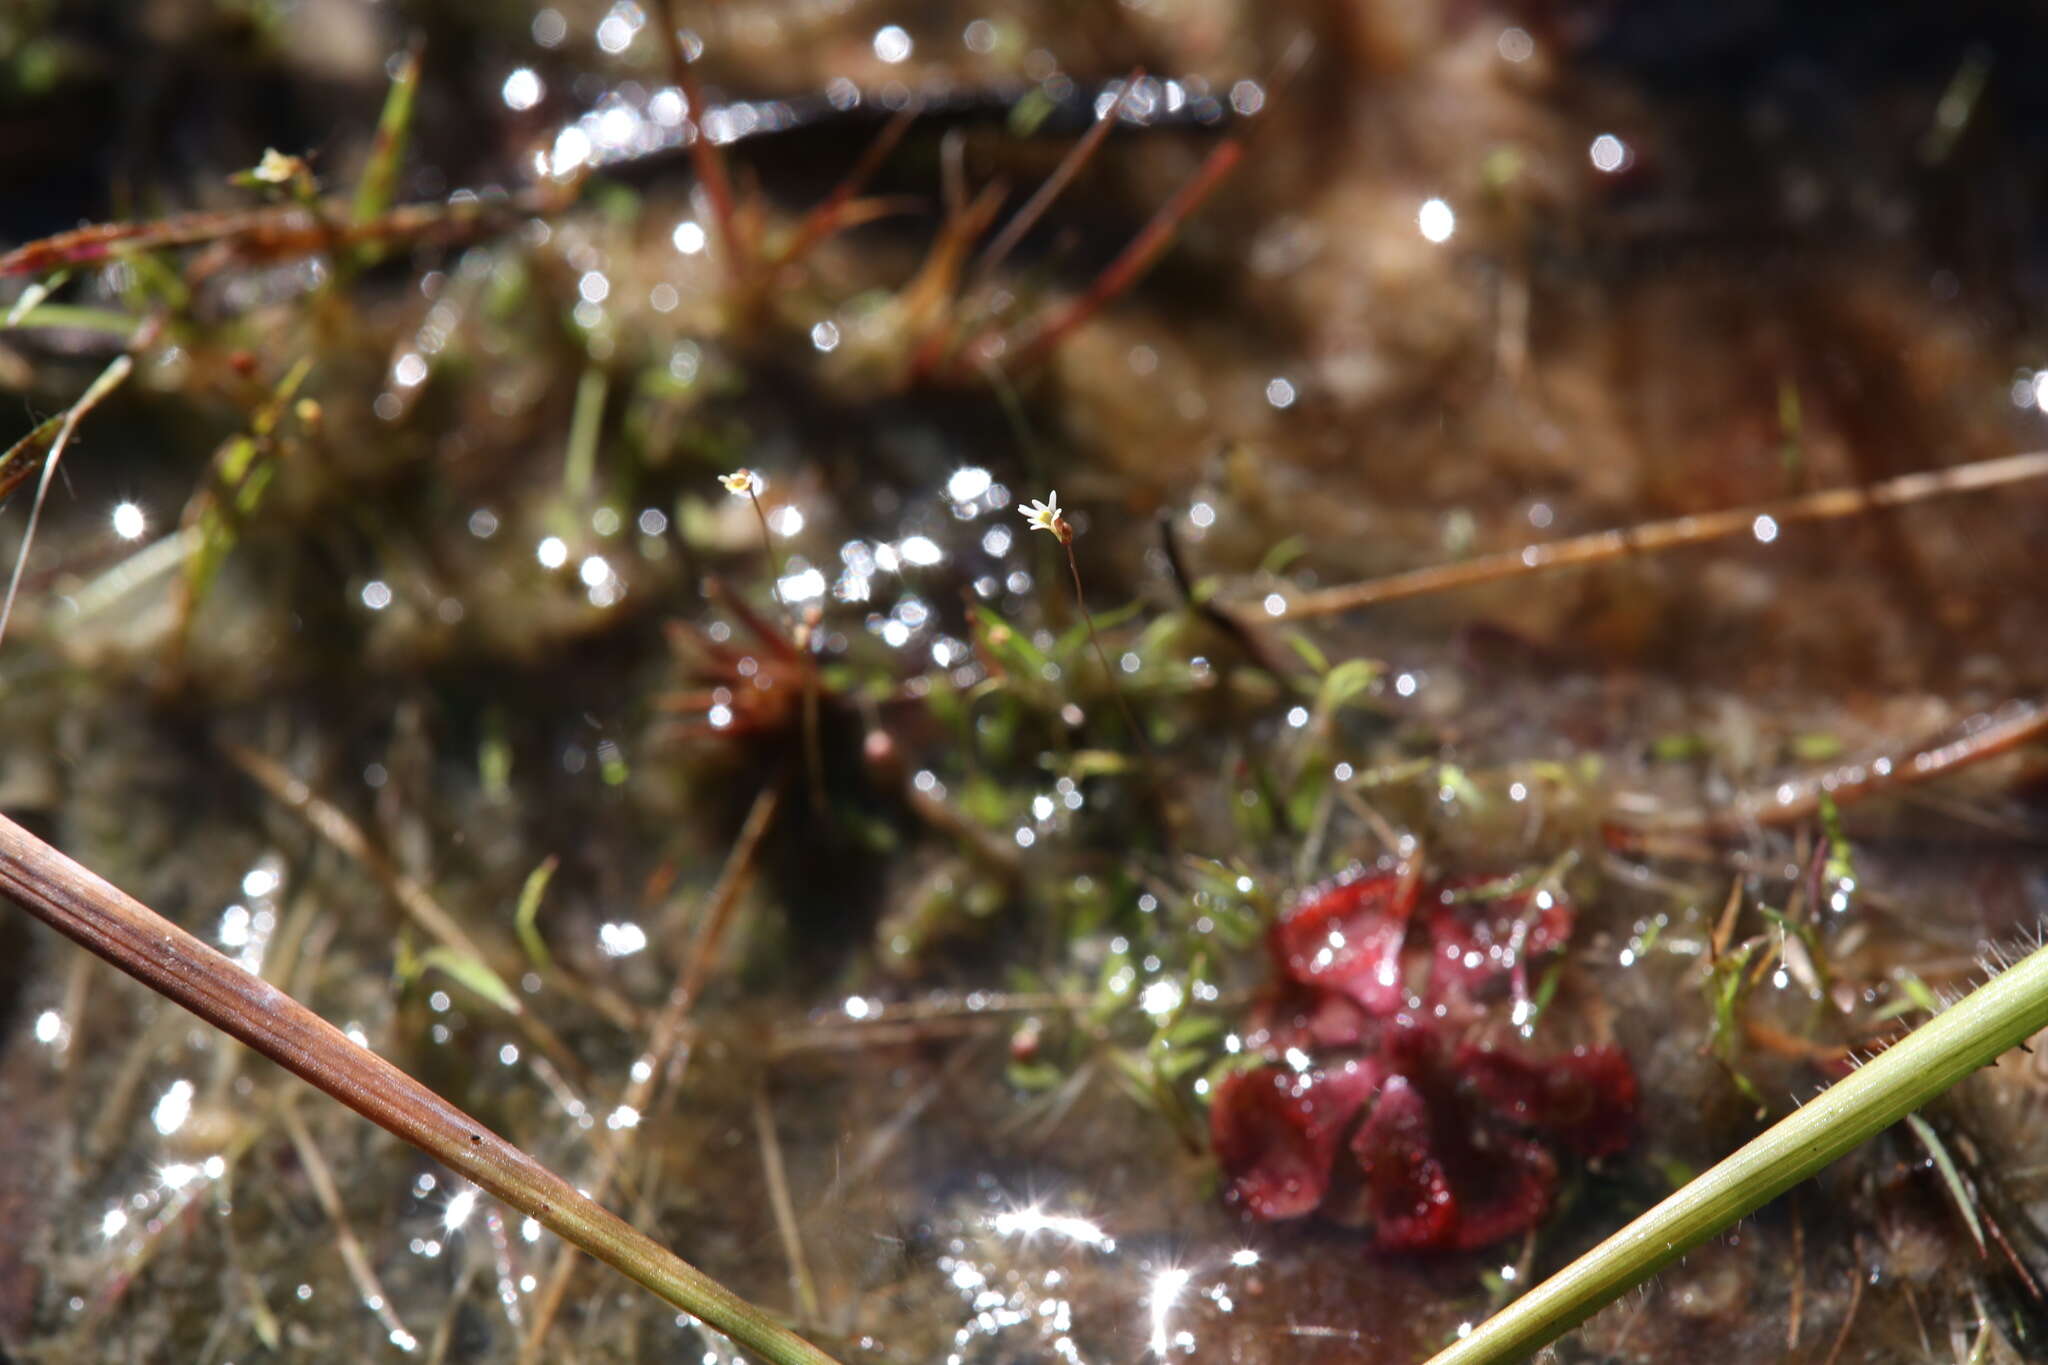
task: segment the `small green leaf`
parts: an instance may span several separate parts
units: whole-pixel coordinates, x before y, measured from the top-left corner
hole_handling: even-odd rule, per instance
[[[1278,575],[1290,564],[1306,553],[1308,546],[1306,537],[1297,533],[1284,538],[1270,548],[1259,564],[1259,573],[1269,575]]]
[[[1821,732],[1796,735],[1791,742],[1791,751],[1796,758],[1805,762],[1826,762],[1840,757],[1845,749],[1843,742],[1835,735]]]
[[[1034,1062],[1012,1061],[1006,1069],[1006,1079],[1013,1088],[1029,1092],[1044,1092],[1057,1087],[1065,1078],[1065,1074],[1058,1068],[1046,1062]]]
[[[1160,1039],[1170,1047],[1185,1048],[1193,1047],[1221,1035],[1225,1029],[1221,1017],[1205,1013],[1190,1013],[1184,1015],[1160,1033]]]
[[[522,887],[515,914],[515,931],[531,963],[538,969],[546,970],[552,967],[551,956],[537,929],[537,915],[548,884],[558,867],[560,858],[551,854],[532,870]]]
[[[1283,639],[1309,666],[1318,676],[1327,673],[1330,667],[1327,657],[1321,649],[1304,634],[1298,631],[1289,631],[1284,634]]]
[[[1324,678],[1318,699],[1318,707],[1326,712],[1332,712],[1366,694],[1385,668],[1380,661],[1360,658],[1347,660],[1333,667]]]
[[[1064,765],[1067,775],[1077,780],[1093,777],[1118,775],[1130,771],[1134,764],[1129,756],[1112,750],[1088,749],[1075,751],[1068,756]]]
[[[1704,736],[1688,733],[1680,733],[1661,736],[1653,740],[1650,746],[1650,757],[1654,762],[1667,763],[1695,761],[1710,756],[1711,746]]]
[[[437,969],[468,989],[508,1013],[518,1014],[521,1008],[516,996],[500,976],[480,960],[444,946],[435,946],[420,954],[418,964],[420,970]]]
[[[1985,1256],[1987,1249],[1982,1225],[1977,1211],[1975,1195],[1957,1167],[1945,1144],[1932,1126],[1919,1113],[1909,1113],[1905,1119],[1906,1124],[1929,1156],[1941,1176],[1952,1202],[1964,1221],[1973,1239],[1980,1257]]]
[[[416,44],[404,56],[390,86],[377,126],[368,163],[359,182],[351,211],[352,221],[359,225],[372,221],[389,210],[395,197],[421,72],[420,50]]]

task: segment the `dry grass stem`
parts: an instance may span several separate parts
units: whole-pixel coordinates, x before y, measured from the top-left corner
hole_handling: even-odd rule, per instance
[[[64,935],[414,1146],[473,1183],[776,1365],[833,1365],[830,1358],[650,1239],[409,1075],[356,1043],[318,1015],[8,820],[0,816],[0,893]]]
[[[1289,596],[1283,616],[1293,618],[1331,615],[1410,598],[1501,581],[1551,569],[1597,563],[1756,533],[1762,520],[1773,524],[1833,520],[1951,495],[2048,477],[2048,451],[2025,453],[1933,471],[1915,473],[1856,488],[1831,489],[1772,502],[1598,532],[1305,593]]]
[[[685,1025],[740,895],[750,879],[761,842],[771,824],[780,800],[773,787],[759,793],[711,891],[689,958],[650,1034],[644,1052],[620,1103],[637,1113],[645,1114],[669,1073],[680,1075],[682,1061],[687,1057]],[[519,1355],[520,1365],[533,1365],[540,1360],[547,1337],[566,1297],[579,1258],[576,1246],[564,1245],[553,1264]],[[598,1169],[587,1185],[593,1198],[604,1199],[636,1128],[622,1131],[616,1143],[601,1150]]]

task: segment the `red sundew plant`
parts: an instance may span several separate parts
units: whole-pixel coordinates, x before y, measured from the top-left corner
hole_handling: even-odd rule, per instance
[[[1497,1005],[1510,1002],[1521,1020],[1530,1008],[1529,968],[1562,947],[1573,929],[1573,908],[1555,893],[1534,889],[1487,897],[1484,882],[1424,883],[1411,869],[1357,871],[1310,894],[1268,936],[1278,978],[1255,1007],[1245,1043],[1267,1062],[1224,1080],[1211,1107],[1212,1140],[1235,1200],[1261,1220],[1283,1220],[1317,1214],[1344,1225],[1371,1226],[1376,1246],[1392,1250],[1474,1250],[1540,1223],[1551,1208],[1561,1150],[1587,1159],[1625,1148],[1633,1133],[1637,1083],[1626,1055],[1613,1046],[1581,1046],[1557,1056],[1536,1056],[1479,1037]]]

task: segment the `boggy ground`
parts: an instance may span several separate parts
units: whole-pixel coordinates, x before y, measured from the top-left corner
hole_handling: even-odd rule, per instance
[[[140,319],[158,320],[131,382],[84,422],[54,486],[0,664],[9,720],[0,801],[82,860],[248,962],[850,1360],[1413,1360],[1780,1113],[2048,910],[2038,749],[1791,819],[1772,813],[1780,784],[1914,753],[2041,698],[2046,662],[2035,582],[2048,493],[2025,486],[1323,618],[1289,619],[1292,593],[1500,548],[2002,455],[2039,439],[2039,98],[2021,77],[2044,32],[2022,7],[1696,12],[1691,6],[726,4],[690,14],[714,98],[790,99],[801,127],[734,143],[740,261],[681,153],[578,179],[577,149],[653,135],[670,75],[646,7],[191,3],[24,10],[6,71],[11,242],[95,220],[259,203],[223,180],[276,145],[345,197],[362,181],[393,52],[425,39],[400,201],[540,179],[554,197],[431,240],[280,255],[255,234],[71,274],[48,311],[0,334],[0,377],[37,418],[73,401]],[[29,1359],[657,1359],[724,1348],[587,1266],[551,1313],[557,1247],[52,938],[14,926],[0,1144],[0,1343]],[[1619,1045],[1639,1082],[1635,1140],[1616,1155],[1559,1159],[1550,1214],[1482,1252],[1388,1252],[1355,1217],[1260,1223],[1222,1192],[1205,1109],[1247,1059],[1272,969],[1263,928],[1332,874],[1401,858],[1432,879],[1515,878],[1576,908],[1569,941],[1456,1025],[1536,1051]],[[1691,1258],[1557,1348],[1567,1361],[2027,1359],[2040,1349],[2036,1068],[2023,1054]],[[1029,322],[987,364],[950,362],[981,326],[1081,297],[1133,233],[1231,138],[1244,154],[1145,279],[1028,365]],[[1114,135],[1005,263],[976,274],[970,201],[1001,178],[1008,215],[1073,142],[1073,109],[1141,65],[1160,116]],[[882,129],[894,85],[928,100],[845,222],[798,262],[764,265]],[[1057,486],[1117,693],[1108,688],[1057,546],[1015,513]],[[262,782],[267,756],[361,830],[370,857]],[[481,945],[436,943],[403,906],[423,890]],[[770,540],[717,474],[758,469]],[[492,1004],[493,979],[519,992],[539,1030]]]

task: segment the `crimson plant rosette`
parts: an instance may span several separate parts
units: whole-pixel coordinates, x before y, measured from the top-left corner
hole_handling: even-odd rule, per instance
[[[1637,1086],[1627,1056],[1609,1044],[1544,1056],[1487,1037],[1501,1004],[1527,1017],[1531,972],[1565,945],[1575,923],[1571,904],[1548,890],[1502,890],[1482,881],[1423,882],[1412,868],[1358,869],[1307,894],[1269,933],[1276,979],[1254,1007],[1245,1043],[1263,1063],[1224,1079],[1211,1104],[1212,1141],[1235,1201],[1260,1220],[1321,1217],[1371,1229],[1376,1246],[1391,1250],[1474,1250],[1532,1228],[1550,1212],[1562,1156],[1593,1159],[1619,1152],[1633,1136]]]

